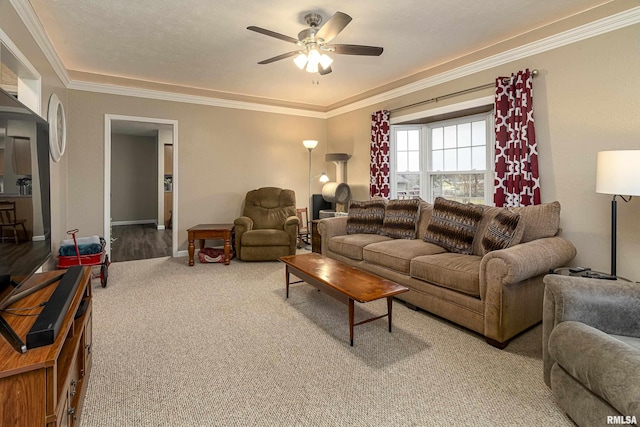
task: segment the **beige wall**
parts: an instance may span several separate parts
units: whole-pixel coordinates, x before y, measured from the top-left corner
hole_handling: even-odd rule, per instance
[[[534,107],[543,203],[559,199],[562,206],[562,226],[564,233],[578,248],[577,264],[608,272],[610,267],[610,196],[595,193],[595,177],[596,155],[598,151],[616,149],[640,149],[640,85],[637,80],[640,67],[640,24],[629,27],[582,41],[418,92],[329,119],[328,124],[329,150],[354,154],[348,165],[349,182],[357,198],[368,198],[370,113],[379,109],[392,109],[419,101],[492,82],[496,76],[509,74],[523,68],[538,69],[540,74],[534,81]],[[640,199],[633,198],[630,203],[618,202],[618,275],[640,281],[640,223]],[[435,108],[493,94],[490,89],[440,102],[399,112],[391,117]]]
[[[150,137],[119,134],[112,134],[111,143],[111,222],[131,222],[150,221],[157,222],[158,212],[158,166],[158,148],[157,137]]]
[[[299,206],[306,206],[308,198],[308,152],[302,144],[302,139],[317,139],[320,143],[313,153],[313,173],[318,176],[323,170],[327,142],[326,133],[326,120],[276,114],[145,99],[72,90],[68,90],[69,147],[68,156],[71,167],[69,171],[69,223],[91,234],[103,234],[104,214],[103,210],[104,190],[104,128],[105,114],[110,114],[173,120],[178,120],[178,139],[174,153],[178,158],[178,172],[174,171],[174,197],[177,185],[179,221],[173,230],[178,232],[178,249],[187,250],[187,228],[200,223],[215,223],[232,222],[240,213],[246,191],[264,186],[273,186],[294,189]],[[322,188],[316,182],[312,191],[318,192]]]

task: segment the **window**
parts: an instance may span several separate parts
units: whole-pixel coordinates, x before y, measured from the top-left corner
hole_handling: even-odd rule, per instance
[[[392,127],[391,144],[392,151],[391,164],[391,178],[392,198],[411,198],[420,197],[431,202],[439,196],[465,203],[476,203],[491,204],[493,187],[491,154],[493,149],[493,138],[491,112],[449,120],[436,122],[423,125],[397,125]]]

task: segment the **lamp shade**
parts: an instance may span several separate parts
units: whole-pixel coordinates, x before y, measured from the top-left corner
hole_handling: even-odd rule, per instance
[[[303,140],[303,144],[307,149],[311,149],[315,148],[318,144],[318,141],[316,140]]]
[[[599,193],[626,196],[640,196],[640,150],[618,150],[616,151],[603,151],[598,153],[597,158],[596,187],[596,192]]]

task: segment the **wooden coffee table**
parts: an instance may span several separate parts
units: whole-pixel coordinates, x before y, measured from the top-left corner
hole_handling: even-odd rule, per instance
[[[290,273],[347,305],[349,316],[350,345],[353,346],[353,333],[354,327],[384,317],[388,317],[389,333],[392,329],[392,296],[409,291],[407,287],[401,285],[316,253],[286,256],[278,258],[286,264],[286,299],[289,295]],[[387,314],[368,319],[354,324],[354,301],[365,303],[382,298],[387,298]]]
[[[204,248],[205,239],[223,239],[224,243],[225,265],[229,265],[231,252],[231,238],[234,225],[232,224],[200,224],[188,229],[188,242],[189,266],[193,266],[195,249],[194,240],[198,239],[200,242],[200,249]]]

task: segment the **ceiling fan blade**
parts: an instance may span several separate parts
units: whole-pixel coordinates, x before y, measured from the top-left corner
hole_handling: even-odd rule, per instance
[[[344,13],[340,12],[336,12],[319,30],[316,34],[317,39],[323,39],[325,43],[329,42],[334,38],[351,22],[352,18],[348,15]]]
[[[273,57],[259,62],[257,63],[262,65],[267,64],[280,60],[288,58],[297,55],[301,52],[297,51],[292,51],[290,52]]]
[[[332,72],[331,66],[328,66],[328,67],[324,69],[321,67],[319,67],[319,71],[318,71],[320,75],[326,75]]]
[[[381,47],[359,45],[341,44],[336,44],[327,46],[325,47],[337,54],[355,55],[376,56],[380,56],[383,52],[383,48]]]
[[[299,41],[295,38],[291,37],[269,30],[254,26],[250,26],[246,28],[249,30],[269,36],[288,42],[295,44]]]

